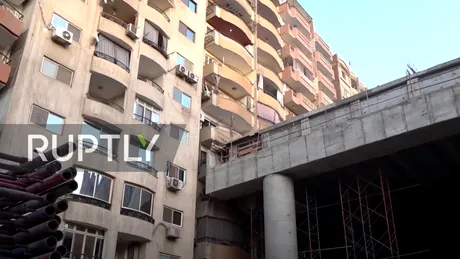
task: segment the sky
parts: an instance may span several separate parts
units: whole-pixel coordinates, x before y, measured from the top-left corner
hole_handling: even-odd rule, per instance
[[[460,0],[336,0],[299,0],[306,11],[312,16],[315,30],[330,46],[333,53],[337,53],[344,59],[351,62],[352,71],[356,73],[366,87],[372,88],[404,76],[408,63],[418,71],[420,71],[441,63],[460,57]]]

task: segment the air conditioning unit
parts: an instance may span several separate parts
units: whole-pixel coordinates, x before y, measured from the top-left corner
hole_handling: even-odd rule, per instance
[[[167,188],[170,190],[174,191],[178,191],[182,190],[183,186],[183,182],[179,179],[172,177],[170,177],[167,181]]]
[[[139,38],[137,34],[137,27],[131,23],[127,25],[126,34],[129,37],[134,40],[140,39]]]
[[[181,65],[177,65],[176,68],[176,75],[180,77],[180,78],[184,78],[188,77],[189,72],[188,71],[185,67],[186,66]]]
[[[194,84],[198,83],[199,78],[198,77],[198,76],[191,71],[188,74],[188,78],[187,76],[186,81],[190,83],[190,84]]]
[[[73,40],[73,33],[67,30],[62,27],[58,26],[56,26],[53,31],[52,36],[52,40],[56,42],[65,46],[72,44]]]
[[[180,228],[171,226],[170,225],[167,229],[166,233],[166,237],[171,240],[174,240],[180,238]]]

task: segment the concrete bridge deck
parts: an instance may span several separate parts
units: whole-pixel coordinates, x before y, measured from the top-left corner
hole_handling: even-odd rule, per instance
[[[269,174],[282,173],[290,175],[295,179],[311,177],[316,174],[333,170],[373,158],[378,157],[444,137],[452,135],[460,132],[460,58],[459,58],[417,73],[408,77],[404,77],[322,108],[275,125],[260,132],[262,147],[259,151],[207,169],[206,182],[206,193],[221,199],[230,199],[251,193],[262,188],[262,179]]]

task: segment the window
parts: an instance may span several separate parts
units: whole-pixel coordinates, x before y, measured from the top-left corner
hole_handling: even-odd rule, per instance
[[[80,38],[81,30],[76,27],[60,16],[56,14],[53,14],[52,20],[51,23],[53,27],[57,27],[58,26],[63,28],[69,31],[73,34],[73,41],[78,42],[80,41]]]
[[[181,141],[184,144],[188,144],[188,142],[189,132],[175,125],[171,125],[170,136],[176,139]]]
[[[184,93],[182,91],[175,87],[173,91],[173,99],[178,102],[184,107],[188,109],[192,108],[191,107],[191,97]]]
[[[166,36],[161,33],[159,29],[154,26],[149,22],[146,20],[144,27],[144,32],[143,41],[147,44],[161,52],[162,52],[162,54],[167,56],[167,46],[168,40]]]
[[[163,221],[181,227],[182,225],[182,223],[183,213],[179,211],[168,207],[164,207],[163,216]]]
[[[136,158],[136,157],[141,159],[141,161],[128,161],[129,164],[133,164],[136,166],[153,172],[156,173],[156,170],[154,169],[155,153],[151,151],[146,150],[139,141],[138,138],[132,136],[130,141],[129,152],[129,157]]]
[[[98,34],[99,40],[96,47],[95,55],[106,60],[115,64],[121,67],[128,72],[130,72],[130,58],[131,52],[119,45],[112,41],[108,38],[101,34]]]
[[[189,70],[193,70],[193,63],[185,58],[179,54],[177,54],[176,57],[176,64],[181,65],[182,65]]]
[[[197,11],[197,5],[194,1],[190,0],[182,0],[183,3],[188,6],[189,9],[196,13]]]
[[[178,256],[171,255],[160,253],[160,258],[158,259],[180,259],[180,257]]]
[[[180,180],[184,183],[185,183],[186,179],[186,169],[179,167],[169,162],[168,161],[168,165],[166,174],[167,176],[176,178]]]
[[[64,118],[63,118],[44,109],[37,106],[33,105],[31,114],[30,119],[30,123],[32,123],[39,126],[44,128],[51,132],[58,134],[62,134],[63,127],[64,123]]]
[[[78,182],[78,188],[72,193],[79,195],[85,196],[101,200],[110,203],[111,189],[112,183],[112,179],[95,172],[85,169],[77,168],[77,175],[74,180]]]
[[[85,121],[82,126],[81,134],[84,134],[93,136],[97,139],[98,143],[97,150],[98,151],[103,154],[111,154],[116,157],[116,155],[118,148],[119,139],[112,139],[110,144],[109,139],[105,138],[101,138],[101,135],[117,134],[115,132],[97,125],[91,122]],[[83,138],[83,146],[89,145],[89,148],[91,148],[93,144],[91,140]],[[111,147],[108,146],[111,144]]]
[[[160,121],[160,112],[151,105],[142,100],[138,98],[137,97],[134,106],[134,110],[133,119],[143,122],[147,124],[152,125],[152,123],[158,124]]]
[[[125,184],[124,190],[123,201],[123,207],[126,208],[141,212],[146,214],[151,215],[151,213],[153,202],[153,194],[149,191],[145,190],[145,189],[134,186],[133,185]]]
[[[67,223],[63,229],[64,237],[62,241],[62,245],[66,247],[68,252],[63,258],[85,258],[102,259],[102,255],[104,240],[104,231],[93,228],[88,228],[83,226]]]
[[[184,23],[180,22],[179,25],[179,31],[190,40],[194,42],[195,40],[195,32],[192,30],[187,26]]]
[[[73,71],[57,63],[46,57],[44,57],[43,60],[41,68],[41,73],[42,73],[50,77],[58,80],[68,85],[71,85],[73,77]]]

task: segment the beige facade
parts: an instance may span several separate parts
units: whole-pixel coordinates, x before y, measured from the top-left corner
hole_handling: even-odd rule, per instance
[[[79,193],[72,195],[69,210],[63,214],[62,229],[67,233],[64,242],[68,241],[73,256],[126,259],[137,258],[192,258],[195,229],[195,199],[197,184],[197,167],[199,144],[199,126],[201,107],[201,82],[205,28],[204,23],[206,6],[203,2],[194,6],[183,1],[161,0],[66,0],[33,0],[29,1],[9,0],[24,16],[22,34],[4,49],[11,60],[12,71],[9,80],[0,92],[0,124],[29,124],[33,106],[40,107],[40,111],[57,117],[63,124],[63,136],[69,131],[70,125],[81,125],[85,120],[101,127],[101,131],[114,125],[140,125],[152,123],[186,125],[181,131],[183,143],[178,141],[178,150],[174,160],[160,157],[151,165],[158,173],[138,171],[123,174],[127,162],[119,161],[115,167],[106,165],[103,156],[93,154],[82,162],[72,161],[79,167],[102,176],[110,187],[102,200]],[[172,192],[166,187],[168,162],[180,167],[183,187],[180,191]],[[11,140],[18,134],[11,128],[5,128],[0,139],[0,148],[25,157],[25,149],[19,149]],[[175,68],[179,61],[199,77],[198,83],[189,83],[177,76]],[[58,43],[51,38],[59,26],[72,33],[74,41],[67,45]],[[127,183],[145,196],[138,201],[144,205],[137,207],[129,202],[125,204]],[[174,240],[167,239],[166,229],[172,226],[179,229],[181,237]],[[146,112],[139,115],[135,105],[137,98],[152,116],[147,117]],[[144,137],[155,134],[155,128],[145,125]],[[44,128],[42,134],[50,134]],[[136,132],[121,132],[131,134]]]

